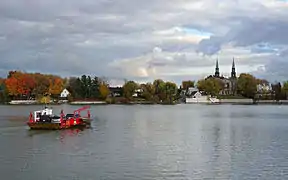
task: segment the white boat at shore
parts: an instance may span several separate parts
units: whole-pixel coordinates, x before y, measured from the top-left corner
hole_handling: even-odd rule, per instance
[[[26,104],[35,104],[38,102],[35,100],[12,100],[8,103],[11,104],[15,105]]]
[[[189,88],[187,93],[188,97],[186,97],[185,102],[188,103],[207,103],[205,104],[209,103],[213,104],[214,103],[219,103],[220,101],[220,100],[214,97],[209,96],[211,95],[206,95],[202,92],[195,88]]]

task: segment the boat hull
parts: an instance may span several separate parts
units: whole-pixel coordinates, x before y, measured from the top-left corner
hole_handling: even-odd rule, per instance
[[[71,114],[67,114],[65,115],[62,110],[61,110],[60,116],[54,115],[51,108],[46,107],[42,110],[36,111],[34,111],[34,117],[32,112],[30,112],[29,120],[26,124],[31,128],[29,129],[50,130],[58,130],[62,129],[79,128],[83,128],[90,127],[92,119],[90,117],[90,112],[91,111],[87,110],[87,117],[84,117],[80,115],[81,111],[83,111],[90,108],[90,106],[85,106],[76,110]]]
[[[51,123],[33,122],[28,122],[27,124],[30,128],[32,130],[60,130],[64,129],[81,128],[87,128],[91,126],[91,119],[86,119],[82,121],[80,122],[82,123],[73,124],[75,123]]]

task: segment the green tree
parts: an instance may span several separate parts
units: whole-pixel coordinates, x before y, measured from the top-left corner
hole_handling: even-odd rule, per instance
[[[99,77],[95,76],[92,80],[91,85],[91,89],[90,87],[91,93],[91,97],[96,98],[100,96],[100,85],[101,81]]]
[[[88,82],[87,77],[86,75],[82,75],[80,79],[80,84],[81,90],[80,95],[81,93],[81,97],[86,99],[88,96],[87,97],[88,93]]]
[[[131,99],[133,94],[134,94],[136,89],[137,89],[138,86],[137,83],[136,83],[133,81],[128,81],[124,84],[123,89],[123,91],[124,97],[130,100]]]
[[[155,81],[154,79],[153,85],[155,89],[155,95],[156,99],[154,100],[159,101],[164,101],[166,97],[165,90],[165,82],[161,79],[156,79]]]
[[[282,99],[283,98],[282,87],[280,82],[277,82],[277,83],[270,85],[272,86],[272,90],[274,93],[274,99],[277,100],[277,101]]]
[[[175,100],[175,97],[177,93],[177,85],[175,83],[171,82],[166,82],[165,85],[165,93],[166,97],[164,101],[170,103],[170,104],[174,102],[173,101]]]
[[[218,95],[222,87],[222,85],[220,81],[218,79],[214,78],[210,78],[206,79],[203,79],[198,81],[197,84],[198,89],[205,92],[210,95],[214,96]]]
[[[2,103],[10,101],[9,95],[7,90],[5,86],[4,79],[3,82],[1,78],[0,80],[0,102]]]
[[[238,79],[237,84],[238,93],[245,97],[250,98],[254,98],[255,95],[257,91],[257,80],[253,75],[245,73],[241,73]]]
[[[285,99],[287,99],[288,91],[288,81],[284,81],[286,82],[283,82],[283,85],[282,90],[285,95]]]
[[[87,79],[87,97],[90,98],[92,97],[92,80],[90,76],[88,76]]]
[[[154,100],[155,88],[152,83],[147,83],[145,84],[141,84],[140,86],[143,91],[142,95],[144,99],[148,101],[152,101]]]
[[[71,94],[72,98],[71,96],[71,99],[77,98],[75,99],[79,98],[83,98],[82,95],[81,81],[80,79],[75,77],[71,77],[68,82],[68,85],[67,89]]]

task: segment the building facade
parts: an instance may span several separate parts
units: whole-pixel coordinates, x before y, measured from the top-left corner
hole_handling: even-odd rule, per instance
[[[231,71],[231,75],[228,78],[223,76],[220,76],[219,63],[217,58],[216,62],[215,73],[216,74],[208,76],[206,79],[212,78],[216,78],[216,79],[220,80],[222,86],[222,90],[220,92],[221,95],[235,95],[237,92],[237,80],[235,64],[234,57],[233,59]]]
[[[60,95],[61,98],[67,98],[70,93],[66,88],[64,89],[63,90]]]

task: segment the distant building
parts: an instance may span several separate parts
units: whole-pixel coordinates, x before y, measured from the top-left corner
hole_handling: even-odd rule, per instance
[[[220,92],[221,95],[235,95],[237,90],[237,81],[236,70],[235,66],[234,57],[233,59],[231,72],[231,76],[228,78],[221,76],[220,75],[218,59],[217,58],[216,63],[215,74],[213,75],[208,76],[206,79],[213,78],[219,79],[223,84],[223,88]]]
[[[119,97],[123,95],[123,88],[121,87],[109,87],[110,95],[112,97]]]
[[[67,98],[70,93],[66,88],[61,92],[60,97],[63,98]]]
[[[257,87],[257,92],[260,93],[265,93],[273,91],[272,90],[272,88],[270,84],[258,84]]]
[[[133,97],[140,97],[142,95],[143,91],[143,89],[139,88],[138,89],[137,88],[132,96]]]

